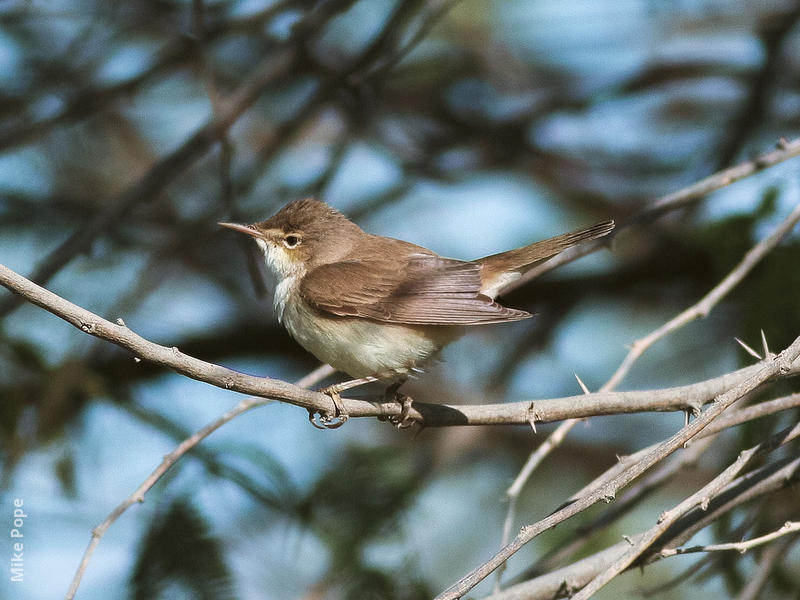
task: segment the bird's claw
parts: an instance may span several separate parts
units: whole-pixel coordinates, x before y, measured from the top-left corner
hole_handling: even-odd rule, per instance
[[[309,421],[316,429],[335,429],[340,427],[349,419],[349,415],[346,410],[342,402],[339,392],[334,385],[318,391],[329,396],[334,404],[334,414],[326,413],[312,409],[308,409],[309,417]]]
[[[401,405],[401,412],[397,415],[393,415],[388,418],[388,421],[398,429],[403,429],[411,427],[416,421],[412,418],[408,416],[413,402],[413,400],[410,396],[397,392],[394,399]]]

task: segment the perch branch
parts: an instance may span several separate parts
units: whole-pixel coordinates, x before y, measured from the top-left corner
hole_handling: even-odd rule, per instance
[[[689,385],[657,390],[598,393],[563,398],[482,405],[450,405],[414,402],[408,416],[426,426],[527,424],[590,416],[657,411],[696,410],[726,390],[747,380],[762,370],[761,365],[752,365],[714,378]],[[305,389],[277,379],[250,375],[192,357],[173,347],[162,346],[143,338],[121,323],[113,323],[56,295],[0,264],[0,284],[66,321],[85,333],[111,342],[131,352],[136,357],[171,369],[185,376],[223,388],[254,396],[284,401],[314,412],[335,414],[335,407],[329,395]],[[378,401],[344,398],[342,402],[350,417],[385,417],[398,415],[402,409],[396,402]],[[772,373],[771,378],[800,374],[800,360],[785,371]]]

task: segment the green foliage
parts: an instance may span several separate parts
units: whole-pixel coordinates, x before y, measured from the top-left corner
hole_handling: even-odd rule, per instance
[[[308,524],[328,546],[332,558],[328,584],[341,586],[342,597],[356,599],[400,600],[431,597],[433,593],[416,573],[420,571],[412,564],[397,565],[397,573],[383,572],[366,563],[363,556],[365,548],[369,543],[395,540],[401,542],[398,524],[408,504],[426,480],[427,469],[420,463],[415,463],[409,453],[398,448],[352,446],[347,448],[320,478],[301,507]]]
[[[171,598],[190,598],[194,600],[233,600],[235,596],[230,575],[226,567],[220,541],[210,535],[205,519],[188,501],[180,499],[173,502],[164,513],[156,516],[142,539],[138,552],[138,558],[130,582],[130,600],[157,600]]]

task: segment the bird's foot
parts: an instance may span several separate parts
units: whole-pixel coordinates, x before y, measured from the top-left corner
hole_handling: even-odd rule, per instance
[[[384,394],[384,398],[385,402],[398,402],[401,406],[400,414],[382,417],[378,420],[385,420],[389,422],[399,429],[407,428],[411,426],[416,422],[415,419],[408,417],[413,401],[411,397],[399,392],[399,388],[405,383],[405,378],[390,385],[386,390]]]
[[[309,422],[315,427],[319,429],[335,429],[340,427],[349,419],[349,415],[342,402],[340,394],[341,388],[336,385],[318,390],[330,397],[334,405],[334,410],[333,414],[309,409]]]
[[[389,416],[388,421],[399,429],[403,429],[408,428],[415,424],[416,420],[410,417],[409,413],[413,403],[413,399],[409,396],[398,392],[394,392],[394,400],[398,402],[401,406],[401,412],[397,415]]]
[[[334,406],[334,414],[324,413],[317,411],[309,410],[309,420],[313,426],[319,429],[334,429],[342,426],[348,420],[349,415],[342,402],[340,392],[369,383],[376,381],[375,377],[368,376],[339,383],[321,389],[318,391],[329,396],[333,402]]]

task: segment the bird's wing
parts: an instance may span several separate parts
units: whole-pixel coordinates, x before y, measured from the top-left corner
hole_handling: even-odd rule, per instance
[[[421,248],[419,252],[399,253],[404,259],[375,255],[322,265],[307,273],[300,284],[300,292],[305,301],[321,311],[340,316],[353,316],[391,323],[431,325],[474,325],[519,320],[532,316],[527,312],[503,307],[481,293],[480,264],[444,258]]]

